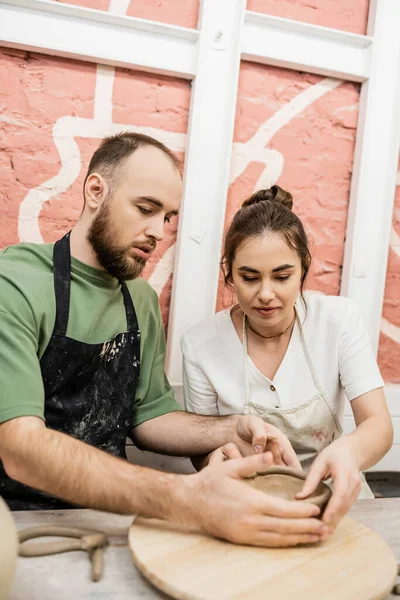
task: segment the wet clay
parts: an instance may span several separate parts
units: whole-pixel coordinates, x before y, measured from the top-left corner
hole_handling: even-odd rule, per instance
[[[287,500],[295,500],[298,502],[307,502],[317,505],[321,510],[320,516],[322,516],[324,510],[332,494],[330,489],[325,483],[321,482],[316,489],[310,496],[303,500],[296,500],[296,494],[302,490],[306,475],[303,471],[287,467],[282,466],[278,467],[272,467],[263,473],[258,473],[251,478],[247,479],[247,483],[253,487],[270,495],[278,497]]]
[[[0,497],[0,600],[5,600],[8,596],[12,583],[16,566],[18,542],[16,528],[13,520],[12,515],[4,501]]]

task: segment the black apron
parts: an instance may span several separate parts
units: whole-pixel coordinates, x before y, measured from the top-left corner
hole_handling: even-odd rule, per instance
[[[53,263],[56,315],[52,336],[40,362],[45,394],[45,420],[47,428],[62,432],[113,455],[126,458],[125,447],[126,439],[130,432],[136,391],[140,373],[140,333],[133,303],[126,285],[122,280],[121,285],[127,320],[127,331],[103,343],[88,344],[66,337],[69,315],[71,270],[70,233],[54,244]],[[35,510],[73,508],[77,507],[22,484],[8,477],[0,461],[0,494],[12,510]],[[90,297],[82,310],[90,314]]]

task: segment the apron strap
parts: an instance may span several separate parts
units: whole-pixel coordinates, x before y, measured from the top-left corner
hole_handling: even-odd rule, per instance
[[[65,336],[67,329],[69,316],[70,302],[71,261],[70,244],[70,231],[66,235],[55,243],[53,253],[53,264],[54,284],[56,307],[56,313],[55,324],[53,334]],[[120,281],[122,293],[123,295],[127,321],[127,331],[133,331],[138,330],[138,323],[136,314],[130,293],[124,281]]]
[[[67,329],[69,315],[70,299],[70,282],[71,266],[70,243],[70,231],[64,237],[55,243],[53,253],[53,266],[54,284],[56,307],[56,315],[53,333],[58,335],[65,336]]]
[[[127,324],[127,330],[130,331],[139,330],[137,318],[132,299],[126,284],[124,281],[120,281],[122,292],[124,299],[124,303],[126,312]]]

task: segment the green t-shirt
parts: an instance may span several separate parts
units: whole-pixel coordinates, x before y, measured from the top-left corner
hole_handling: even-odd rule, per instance
[[[15,246],[11,246],[0,252],[0,423],[21,416],[35,416],[44,418],[44,389],[39,362],[49,342],[55,322],[55,300],[53,278],[53,244],[23,243]],[[181,409],[166,378],[164,371],[165,339],[157,296],[155,292],[145,280],[139,279],[126,282],[134,304],[141,333],[141,360],[140,379],[136,394],[132,418],[133,427],[158,416]],[[70,311],[66,336],[91,345],[104,342],[127,329],[126,314],[120,284],[115,278],[103,271],[89,266],[72,257]]]

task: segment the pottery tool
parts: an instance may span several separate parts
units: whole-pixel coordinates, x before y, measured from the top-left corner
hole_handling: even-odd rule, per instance
[[[41,527],[39,526],[26,529],[22,531],[18,532],[19,544],[18,556],[29,557],[33,557],[44,556],[72,551],[82,550],[88,552],[91,564],[91,575],[92,581],[99,581],[103,574],[103,556],[104,548],[108,545],[107,536],[102,532],[80,528],[60,527]],[[75,538],[70,540],[35,543],[25,541],[41,537],[54,537],[60,537]]]

